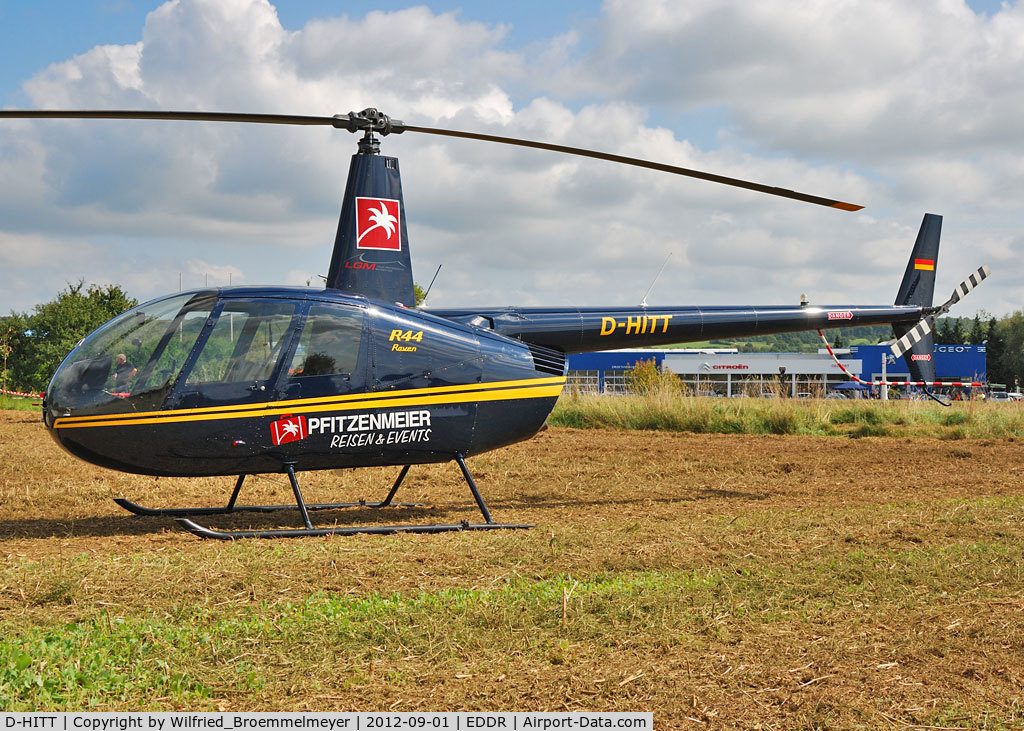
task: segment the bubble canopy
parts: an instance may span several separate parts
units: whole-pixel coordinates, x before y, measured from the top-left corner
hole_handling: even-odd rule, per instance
[[[90,334],[68,355],[53,376],[46,395],[46,411],[50,418],[75,414],[119,413],[159,408],[212,314],[218,299],[216,290],[203,290],[172,295],[145,303],[122,314]]]

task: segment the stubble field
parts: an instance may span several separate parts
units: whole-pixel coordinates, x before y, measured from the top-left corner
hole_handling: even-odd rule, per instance
[[[358,710],[651,710],[659,728],[1020,728],[1024,722],[1024,446],[1020,439],[869,438],[713,435],[553,428],[524,443],[468,462],[497,521],[535,523],[533,530],[234,542],[204,541],[181,531],[168,519],[130,517],[110,500],[122,496],[153,507],[225,503],[232,479],[159,479],[114,473],[78,461],[58,449],[33,413],[0,411],[0,709]],[[480,516],[454,464],[413,468],[397,498],[429,506],[375,515],[372,509],[314,514],[317,524],[355,520],[474,521]],[[300,475],[307,501],[381,499],[398,471],[394,469]],[[243,502],[287,502],[291,495],[283,475],[246,482]],[[296,514],[208,520],[216,526],[296,525]]]

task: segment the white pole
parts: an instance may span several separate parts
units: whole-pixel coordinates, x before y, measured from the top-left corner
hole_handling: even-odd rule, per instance
[[[882,381],[883,383],[887,381],[887,359],[886,354],[883,353],[882,358]],[[881,400],[888,401],[888,387],[884,385],[880,386]]]

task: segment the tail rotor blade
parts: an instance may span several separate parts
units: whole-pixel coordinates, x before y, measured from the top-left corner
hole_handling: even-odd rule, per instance
[[[950,299],[942,306],[943,311],[947,311],[950,307],[958,302],[969,293],[991,274],[988,265],[983,265],[959,284],[954,290]]]
[[[935,316],[947,313],[951,307],[962,299],[991,274],[988,265],[983,265],[964,280],[956,287],[950,299],[939,308],[930,310],[933,314],[924,318],[916,325],[889,347],[895,357],[901,357],[934,330]]]
[[[911,350],[915,344],[925,338],[933,330],[934,318],[930,317],[926,317],[910,330],[902,337],[890,346],[891,351],[895,357],[899,358],[905,353]]]

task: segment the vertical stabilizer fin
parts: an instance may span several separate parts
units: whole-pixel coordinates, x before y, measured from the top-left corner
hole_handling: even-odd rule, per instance
[[[410,307],[415,306],[415,299],[404,204],[397,158],[383,156],[376,153],[376,141],[371,139],[371,143],[361,142],[359,152],[352,157],[326,287]]]
[[[932,307],[932,302],[942,223],[942,217],[935,214],[925,214],[895,302],[898,305],[915,305],[923,307]]]
[[[924,217],[897,296],[895,305],[914,305],[926,308],[932,306],[936,270],[942,223],[942,216],[928,213]],[[928,319],[914,325],[894,325],[894,330],[901,353],[894,353],[898,356],[903,354],[912,380],[933,382],[935,378],[933,322]]]

